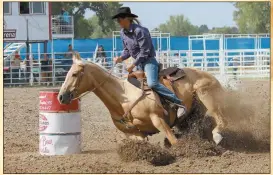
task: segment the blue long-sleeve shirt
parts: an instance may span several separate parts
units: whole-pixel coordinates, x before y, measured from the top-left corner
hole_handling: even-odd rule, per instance
[[[128,59],[130,56],[134,58],[135,59],[134,63],[136,66],[144,62],[148,59],[156,56],[155,50],[152,41],[150,34],[148,29],[139,25],[135,24],[131,24],[130,28],[129,30],[123,29],[122,28],[120,33],[123,44],[124,49],[120,57],[124,60]]]

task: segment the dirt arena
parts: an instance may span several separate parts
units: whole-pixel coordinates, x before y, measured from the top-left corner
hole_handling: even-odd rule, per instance
[[[269,81],[243,81],[238,92],[231,93],[230,98],[230,110],[229,127],[230,131],[225,138],[228,141],[223,141],[222,145],[216,147],[211,143],[205,140],[195,140],[195,136],[182,137],[180,142],[177,146],[170,148],[162,148],[164,138],[160,133],[149,138],[149,143],[141,142],[134,143],[128,142],[120,143],[120,132],[115,129],[108,112],[101,101],[93,94],[88,95],[83,98],[81,102],[82,115],[82,154],[67,156],[40,156],[38,152],[39,137],[38,132],[38,120],[39,90],[45,88],[4,88],[4,173],[270,173],[270,154],[269,150],[270,144],[270,91],[270,86]]]

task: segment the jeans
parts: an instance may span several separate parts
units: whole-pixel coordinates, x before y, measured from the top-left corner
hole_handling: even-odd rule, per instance
[[[12,82],[14,83],[18,83],[19,81],[19,72],[20,74],[19,68],[13,68],[12,71]]]
[[[161,96],[172,102],[177,104],[181,104],[182,101],[171,91],[166,87],[159,82],[158,75],[158,63],[156,59],[154,58],[149,58],[148,60],[143,63],[142,63],[141,67],[143,67],[146,74],[148,86],[156,92]],[[140,69],[140,67],[137,68]]]

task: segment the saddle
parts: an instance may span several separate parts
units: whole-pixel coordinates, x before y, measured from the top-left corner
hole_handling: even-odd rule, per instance
[[[169,89],[174,91],[175,94],[175,87],[173,86],[174,82],[185,77],[186,76],[185,72],[181,69],[176,67],[170,67],[166,69],[162,69],[162,64],[160,64],[159,67],[159,80],[162,79],[164,79],[170,82],[171,86],[172,89],[171,89],[166,86]],[[143,91],[143,95],[139,98],[142,98],[145,94],[145,92],[149,91],[153,91],[152,89],[148,87],[145,73],[142,71],[137,71],[130,73],[128,76],[128,81],[135,86]],[[175,105],[171,102],[158,94],[159,96],[164,109],[169,113],[166,113],[165,116],[165,121],[170,125],[168,126],[173,127],[175,124],[177,116],[176,115],[177,106]],[[175,114],[175,118],[173,119],[167,116],[172,112],[176,113]]]
[[[164,69],[162,69],[162,64],[159,64],[159,73],[158,71],[159,76],[159,80],[163,78],[171,82],[172,86],[174,82],[185,77],[186,75],[183,69],[182,69],[175,67],[171,67]],[[128,75],[128,81],[135,86],[141,89],[146,90],[151,90],[148,86],[146,80],[146,76],[144,72],[142,71],[134,71]]]

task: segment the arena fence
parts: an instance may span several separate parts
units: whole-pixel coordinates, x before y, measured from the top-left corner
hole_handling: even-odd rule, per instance
[[[157,52],[157,60],[162,63],[164,68],[172,66],[182,67],[192,67],[209,72],[216,76],[220,75],[229,78],[268,78],[270,75],[270,49],[251,50],[245,49],[243,50],[229,50],[221,51],[217,50],[201,51],[196,50],[186,51],[177,50]],[[12,57],[4,60],[4,86],[25,85],[59,85],[64,82],[66,75],[72,64],[72,57],[71,53],[58,53],[50,53],[38,54],[32,53],[29,58],[19,62],[18,61],[14,61]],[[109,71],[113,65],[113,55],[120,55],[121,52],[109,52],[105,58],[96,58],[94,52],[81,52],[80,55],[84,61],[91,61],[97,63]],[[113,71],[115,75],[122,77],[126,74],[126,66],[132,62],[132,58],[127,61],[116,66]],[[27,58],[27,55],[20,55],[24,58]]]

